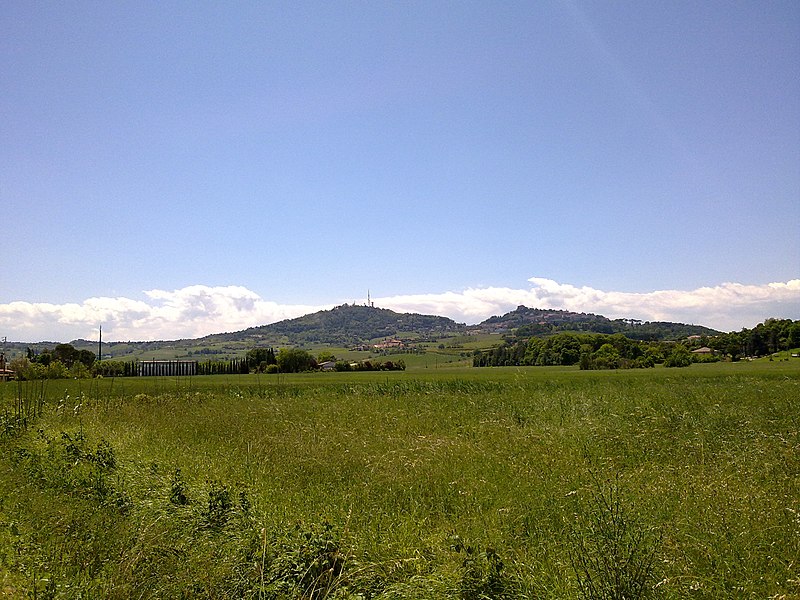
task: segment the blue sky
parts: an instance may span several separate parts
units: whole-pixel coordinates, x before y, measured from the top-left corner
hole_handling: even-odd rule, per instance
[[[472,323],[525,302],[626,317],[688,320],[729,330],[752,326],[770,316],[800,318],[800,11],[798,2],[596,2],[546,0],[539,2],[71,2],[5,2],[0,7],[0,200],[4,216],[0,278],[0,336],[31,341],[89,336],[100,321],[109,339],[180,337],[255,325],[346,302],[365,301],[368,288],[383,307],[434,311]]]

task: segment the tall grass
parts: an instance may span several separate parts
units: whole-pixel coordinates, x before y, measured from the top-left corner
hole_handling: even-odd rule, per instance
[[[644,372],[589,373],[558,369],[500,369],[267,377],[175,378],[66,383],[47,390],[36,425],[4,438],[0,470],[0,589],[11,596],[64,597],[434,598],[614,598],[614,577],[629,577],[628,597],[763,598],[800,595],[797,567],[800,550],[800,379],[795,366],[782,363],[766,367],[730,365]]]

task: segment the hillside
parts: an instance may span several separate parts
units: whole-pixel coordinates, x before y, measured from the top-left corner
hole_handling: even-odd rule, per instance
[[[200,339],[211,341],[240,341],[244,339],[260,342],[285,340],[291,345],[297,345],[318,343],[340,346],[356,345],[380,338],[397,337],[410,337],[427,338],[466,332],[466,326],[446,317],[411,313],[398,313],[392,310],[360,305],[349,305],[345,304],[334,308],[267,325],[251,328],[238,332],[226,334],[217,334]]]
[[[485,332],[498,333],[513,331],[518,338],[542,336],[565,331],[612,334],[620,333],[631,339],[656,341],[681,339],[694,335],[714,336],[721,332],[702,326],[668,322],[647,322],[630,319],[618,319],[612,320],[600,315],[559,310],[538,309],[521,306],[503,316],[493,316],[477,326]]]

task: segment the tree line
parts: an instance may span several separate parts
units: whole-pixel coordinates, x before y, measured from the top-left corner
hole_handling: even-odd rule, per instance
[[[23,380],[104,377],[130,377],[139,375],[138,360],[96,360],[95,354],[87,350],[78,350],[69,344],[59,344],[53,350],[45,349],[38,353],[28,348],[26,357],[14,359],[9,365],[18,379]],[[225,360],[197,361],[197,375],[221,375],[259,373],[296,373],[316,370],[322,362],[336,358],[327,351],[316,357],[306,350],[296,348],[280,348],[277,353],[271,348],[254,348],[248,351],[244,357]],[[396,370],[405,368],[403,361],[362,361],[354,364],[340,360],[335,362],[335,370],[342,371]]]
[[[10,369],[14,371],[18,379],[49,379],[82,378],[92,377],[96,359],[96,355],[92,352],[87,350],[79,350],[70,344],[58,344],[52,349],[45,349],[40,352],[36,352],[30,348],[26,348],[26,356],[12,360],[9,365]]]
[[[768,319],[751,329],[742,329],[741,331],[721,334],[707,340],[707,346],[728,356],[734,361],[744,357],[761,357],[784,351],[800,348],[800,320],[778,319]]]
[[[545,338],[534,337],[507,342],[498,347],[486,350],[476,350],[473,355],[473,366],[564,366],[579,365],[581,369],[647,368],[660,364],[667,366],[687,366],[693,362],[718,360],[725,359],[735,361],[745,357],[759,357],[800,347],[800,321],[770,319],[753,328],[731,333],[712,336],[694,336],[684,342],[648,342],[632,339],[620,333],[606,334],[559,333]],[[696,355],[690,351],[708,346],[714,353],[707,355]]]
[[[566,366],[579,365],[583,369],[647,368],[664,361],[667,350],[658,343],[645,344],[628,338],[621,334],[597,334],[559,333],[547,338],[532,338],[509,343],[484,351],[476,350],[473,355],[473,366],[479,367],[490,366]]]

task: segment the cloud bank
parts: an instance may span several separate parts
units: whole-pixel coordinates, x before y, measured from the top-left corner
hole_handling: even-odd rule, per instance
[[[503,314],[521,305],[599,314],[612,318],[633,318],[648,321],[672,321],[705,325],[723,331],[733,331],[753,326],[769,317],[800,319],[800,279],[759,285],[729,283],[687,291],[661,290],[643,293],[607,291],[561,283],[546,278],[532,277],[524,289],[497,287],[471,288],[461,291],[375,298],[376,306],[406,312],[443,315],[468,324],[477,323],[493,315]],[[296,317],[331,307],[338,303],[322,305],[289,305],[268,301],[246,287],[194,285],[173,291],[159,290],[145,291],[147,300],[103,297],[89,298],[80,303],[55,304],[18,301],[0,305],[0,333],[12,341],[67,341],[78,338],[96,339],[98,326],[102,324],[104,340],[113,341],[194,338],[213,333],[234,331]]]
[[[130,341],[163,340],[201,337],[209,334],[234,331],[304,315],[331,306],[299,305],[283,305],[265,300],[247,288],[239,286],[217,286],[195,285],[172,291],[158,290],[145,291],[148,301],[139,301],[121,297],[112,298],[106,297],[90,298],[79,304],[72,303],[59,305],[43,303],[15,302],[0,305],[0,329],[11,341],[66,341],[79,338],[97,339],[99,325],[103,326],[103,339],[109,341]]]
[[[528,289],[494,288],[469,289],[456,293],[413,295],[379,299],[380,305],[400,311],[440,314],[468,323],[479,322],[495,314],[502,314],[523,304],[529,307],[558,309],[599,314],[611,318],[632,318],[647,321],[670,321],[704,325],[723,331],[734,331],[753,326],[769,317],[800,319],[800,279],[762,285],[748,285],[737,283],[729,283],[687,291],[675,290],[663,290],[641,293],[606,291],[585,286],[580,287],[534,276],[528,280],[531,285]]]

